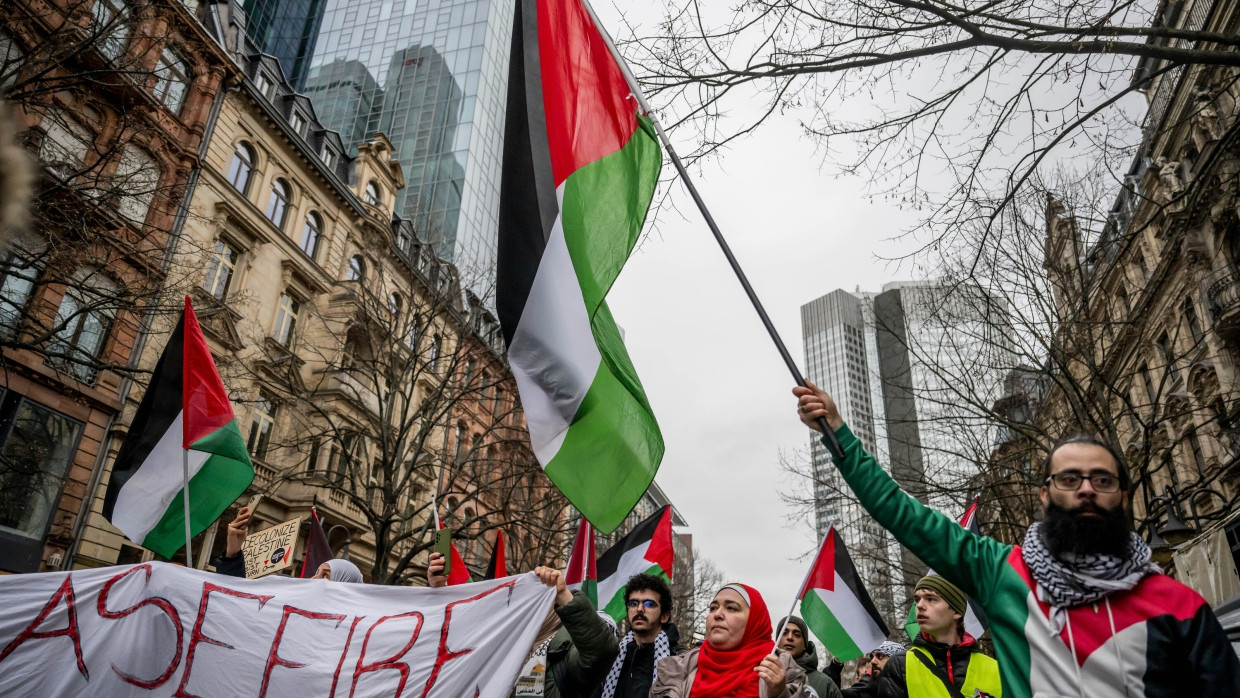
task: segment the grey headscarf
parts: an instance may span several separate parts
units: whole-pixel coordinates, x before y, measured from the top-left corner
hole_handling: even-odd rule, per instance
[[[357,583],[365,583],[360,570],[355,564],[348,560],[339,558],[335,558],[327,561],[331,571],[329,577],[330,581],[338,582]]]

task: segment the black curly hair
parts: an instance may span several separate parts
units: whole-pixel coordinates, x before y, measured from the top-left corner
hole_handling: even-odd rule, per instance
[[[645,573],[641,573],[630,577],[626,584],[625,591],[625,598],[626,606],[631,594],[636,591],[645,590],[652,591],[658,594],[660,599],[660,616],[672,613],[672,596],[670,588],[666,581],[661,577]]]

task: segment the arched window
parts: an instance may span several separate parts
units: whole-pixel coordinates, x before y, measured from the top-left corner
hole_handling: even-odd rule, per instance
[[[117,287],[115,283],[96,270],[84,270],[79,272],[61,300],[54,324],[54,337],[49,346],[48,361],[65,370],[82,382],[90,383],[94,381],[102,358],[104,345],[115,316],[114,303]]]
[[[255,161],[254,150],[244,141],[237,144],[228,174],[228,180],[237,191],[245,196]]]
[[[389,298],[388,306],[390,314],[395,318],[399,315],[402,308],[402,297],[397,293],[392,293]]]
[[[316,255],[317,247],[322,228],[322,221],[316,212],[310,212],[306,217],[300,247],[304,253],[313,259]]]
[[[270,221],[282,229],[287,214],[289,202],[291,198],[291,189],[288,183],[282,179],[276,179],[273,185],[266,215]]]
[[[374,181],[372,181],[367,184],[364,195],[364,202],[374,206],[381,206],[381,201],[378,187]]]
[[[363,281],[365,274],[365,265],[364,261],[360,255],[355,255],[350,258],[347,281]]]

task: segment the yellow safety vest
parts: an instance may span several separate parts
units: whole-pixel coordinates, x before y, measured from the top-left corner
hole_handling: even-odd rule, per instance
[[[990,696],[1001,698],[1001,684],[997,660],[978,652],[972,652],[961,693],[966,698],[973,698],[980,691]],[[941,679],[937,676],[916,657],[908,656],[905,661],[906,669],[906,682],[909,698],[950,698],[951,695]],[[915,647],[909,650],[910,655],[915,652],[920,653],[933,663],[930,653],[922,648]]]

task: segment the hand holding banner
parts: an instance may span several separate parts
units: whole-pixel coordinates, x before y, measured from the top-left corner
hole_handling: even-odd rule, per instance
[[[556,594],[531,573],[469,585],[433,589],[351,584],[273,577],[245,581],[161,562],[79,571],[20,575],[0,578],[0,594],[7,608],[0,618],[0,695],[77,696],[224,695],[289,696],[472,696],[506,698]]]

